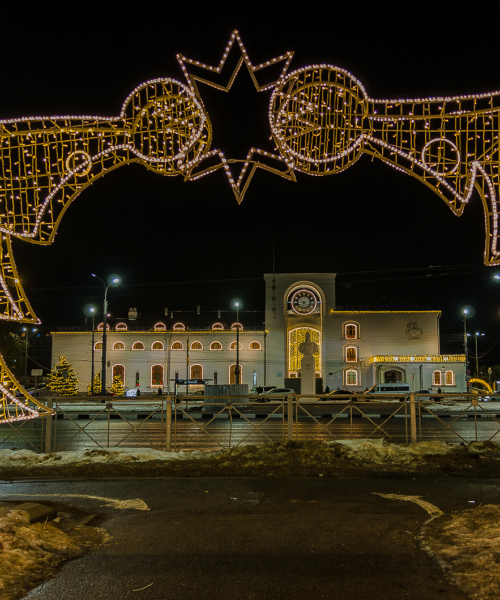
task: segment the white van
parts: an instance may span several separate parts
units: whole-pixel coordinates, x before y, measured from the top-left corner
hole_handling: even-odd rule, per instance
[[[399,382],[401,383],[380,383],[376,384],[371,388],[364,393],[367,395],[381,395],[396,398],[402,401],[406,398],[400,394],[410,394],[411,390],[409,384]]]

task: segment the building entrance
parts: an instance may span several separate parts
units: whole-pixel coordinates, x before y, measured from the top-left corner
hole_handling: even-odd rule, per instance
[[[401,372],[396,370],[389,370],[384,373],[384,382],[387,383],[398,383],[403,381]]]

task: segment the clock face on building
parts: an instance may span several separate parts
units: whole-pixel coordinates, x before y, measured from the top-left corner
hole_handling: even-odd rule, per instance
[[[298,289],[293,295],[291,299],[291,306],[293,311],[298,314],[303,315],[309,314],[313,312],[317,305],[317,299],[313,292],[307,289]]]

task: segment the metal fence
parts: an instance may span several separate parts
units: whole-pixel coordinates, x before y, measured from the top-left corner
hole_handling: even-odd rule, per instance
[[[229,397],[157,396],[134,398],[109,397],[102,400],[98,397],[48,398],[46,404],[54,410],[54,416],[22,422],[5,424],[0,429],[0,448],[21,448],[44,453],[92,448],[148,448],[171,451],[212,450],[270,441],[299,440],[383,439],[394,442],[413,443],[424,440],[443,440],[457,443],[475,441],[500,441],[500,403],[488,403],[476,395],[443,395],[438,402],[427,396],[409,394],[396,399],[384,396],[367,399],[365,395],[331,396],[324,402],[324,396],[287,396],[277,399],[272,396]]]

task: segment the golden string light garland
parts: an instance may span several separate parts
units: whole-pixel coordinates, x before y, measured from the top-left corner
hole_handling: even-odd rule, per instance
[[[29,117],[0,121],[0,229],[2,236],[0,252],[0,319],[23,322],[38,323],[17,275],[11,244],[11,236],[46,245],[52,242],[63,214],[73,200],[98,178],[119,167],[136,162],[160,174],[194,180],[223,168],[237,200],[241,202],[258,167],[295,182],[295,171],[313,175],[330,175],[349,168],[364,152],[418,179],[437,193],[457,216],[461,215],[475,187],[484,205],[486,237],[484,262],[488,265],[500,265],[499,222],[499,132],[500,92],[452,97],[378,100],[369,98],[361,82],[345,70],[328,64],[311,65],[288,73],[293,51],[253,66],[238,33],[234,30],[217,66],[208,65],[179,54],[177,58],[187,83],[170,78],[160,78],[145,82],[129,93],[118,117],[76,116]],[[248,70],[257,92],[271,91],[269,119],[274,150],[250,148],[244,160],[228,158],[220,148],[211,149],[212,128],[197,84],[205,84],[228,93],[243,65]],[[221,79],[226,61],[233,47],[242,54],[226,82]],[[264,74],[282,65],[277,78],[263,83]],[[0,371],[8,368],[0,357]],[[242,167],[237,175],[231,171],[234,166]]]

